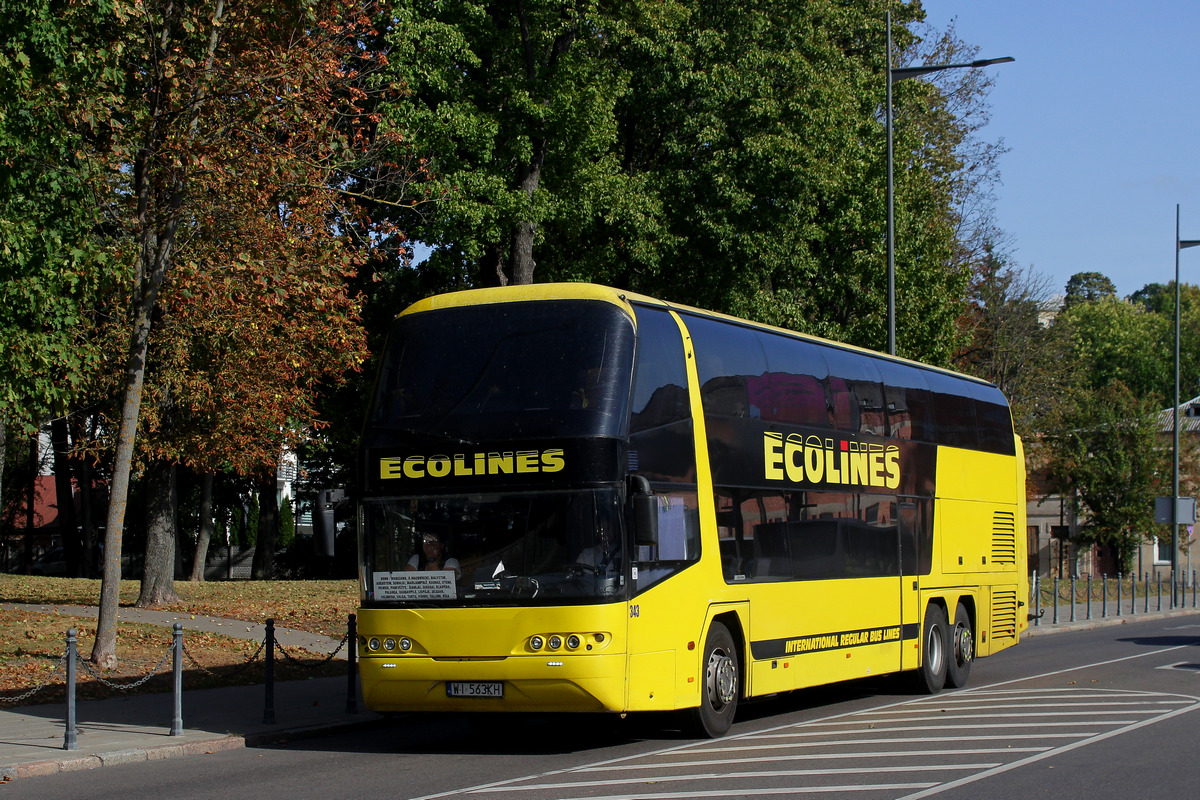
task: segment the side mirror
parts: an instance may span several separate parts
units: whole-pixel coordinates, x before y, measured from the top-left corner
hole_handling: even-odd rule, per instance
[[[658,497],[653,494],[648,480],[643,476],[630,476],[628,484],[630,501],[632,510],[632,519],[636,543],[640,546],[653,546],[658,544]]]

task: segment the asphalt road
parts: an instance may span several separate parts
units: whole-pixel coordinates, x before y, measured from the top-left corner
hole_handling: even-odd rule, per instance
[[[1052,797],[1056,800],[1195,796],[1200,773],[1200,614],[1031,638],[1015,648],[975,663],[969,690],[926,697],[909,694],[901,681],[884,679],[805,691],[744,706],[729,738],[700,742],[680,737],[668,716],[621,720],[579,716],[493,720],[478,728],[467,719],[407,717],[345,734],[168,761],[143,763],[18,781],[0,788],[3,797],[172,798],[286,797],[291,798],[407,798],[472,797],[480,800],[574,798],[840,797],[895,800],[928,797],[978,800]]]

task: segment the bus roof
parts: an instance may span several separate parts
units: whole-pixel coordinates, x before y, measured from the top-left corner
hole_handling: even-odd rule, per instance
[[[498,303],[550,300],[590,300],[608,302],[623,308],[631,317],[635,317],[632,306],[635,302],[720,320],[746,327],[773,332],[827,346],[863,354],[949,375],[984,385],[995,386],[990,382],[971,375],[857,346],[709,310],[701,309],[603,285],[581,282],[562,282],[473,289],[463,290],[429,297],[414,303],[400,313],[397,317],[434,310]]]

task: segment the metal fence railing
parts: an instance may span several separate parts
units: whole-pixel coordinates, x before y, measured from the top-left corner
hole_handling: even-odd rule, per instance
[[[35,685],[17,695],[0,696],[0,706],[20,704],[51,685],[60,668],[65,668],[66,714],[63,750],[75,750],[78,746],[78,730],[76,724],[76,682],[79,668],[107,688],[122,692],[133,691],[160,674],[168,659],[172,661],[171,672],[173,703],[173,713],[169,736],[183,736],[183,658],[187,658],[195,669],[207,675],[217,674],[200,664],[185,645],[182,624],[177,622],[173,627],[171,640],[159,662],[142,676],[126,683],[109,680],[89,662],[78,655],[76,629],[68,629],[65,640],[65,651],[51,670]],[[356,614],[349,614],[345,636],[333,651],[322,659],[302,659],[286,650],[276,639],[274,619],[267,619],[263,640],[256,652],[231,672],[225,670],[220,677],[226,678],[250,670],[263,656],[264,713],[263,724],[275,724],[274,692],[275,674],[275,653],[279,653],[294,667],[314,670],[328,664],[347,644],[347,690],[346,713],[357,713]]]
[[[1162,574],[1102,576],[1098,578],[1091,576],[1064,578],[1057,577],[1043,578],[1035,573],[1031,574],[1031,618],[1034,626],[1150,613],[1197,607],[1197,571],[1176,580],[1173,572],[1164,582]]]

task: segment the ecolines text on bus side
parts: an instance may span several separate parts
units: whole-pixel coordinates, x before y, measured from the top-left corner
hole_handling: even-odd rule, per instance
[[[856,441],[792,433],[785,436],[777,432],[765,432],[764,437],[764,466],[766,479],[794,483],[857,485],[895,489],[900,485],[900,452],[898,446]]]
[[[552,473],[563,471],[566,463],[563,448],[496,452],[459,453],[450,455],[413,455],[403,458],[380,458],[380,479],[413,479],[478,476],[507,474]]]

